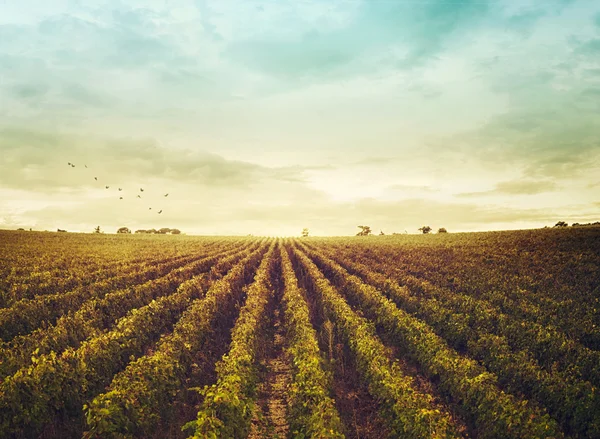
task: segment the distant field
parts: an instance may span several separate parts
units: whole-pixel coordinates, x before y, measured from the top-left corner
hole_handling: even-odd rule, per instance
[[[293,239],[218,237],[111,235],[0,231],[0,438],[187,438],[285,438],[456,438],[600,438],[600,227],[482,233]]]

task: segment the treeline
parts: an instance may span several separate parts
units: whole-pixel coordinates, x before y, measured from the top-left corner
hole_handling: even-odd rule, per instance
[[[593,223],[574,223],[573,222],[572,227],[585,227],[596,226],[600,226],[600,221],[597,221]],[[568,223],[563,221],[559,221],[553,226],[558,228],[563,227],[568,227],[569,225]]]
[[[373,234],[370,226],[358,225],[360,226],[356,226],[361,229],[355,236],[369,236]],[[418,230],[424,234],[429,234],[434,230],[429,226],[426,225],[419,228]],[[442,227],[438,229],[437,233],[448,233],[447,229]],[[304,229],[302,237],[308,236],[308,229]],[[380,231],[379,235],[381,236],[385,235],[384,231]],[[401,233],[392,233],[392,235],[401,235]],[[406,230],[404,234],[408,233]],[[304,231],[306,231],[306,235],[305,233]]]
[[[151,228],[153,229],[139,229],[134,232],[137,234],[181,234],[181,231],[179,229],[171,228],[162,228],[158,229]],[[127,234],[132,233],[130,229],[126,227],[122,227],[117,230],[117,233],[122,234]]]

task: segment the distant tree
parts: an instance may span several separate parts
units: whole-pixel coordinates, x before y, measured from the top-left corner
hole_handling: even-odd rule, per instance
[[[59,228],[58,227],[57,232],[66,232],[68,231]]]
[[[98,234],[101,233],[101,230],[100,226],[98,226],[94,229],[94,233]]]
[[[446,229],[447,228],[442,228],[444,227],[438,229],[438,233],[448,233]]]
[[[568,227],[568,223],[564,222],[565,221],[560,221],[556,223],[554,227]]]
[[[362,230],[355,235],[358,236],[367,236],[371,234],[372,234],[372,232],[370,226],[365,226],[359,225],[358,227]]]
[[[156,233],[161,234],[166,234],[170,233],[171,229],[169,228],[163,228],[159,229]]]
[[[386,234],[381,230],[379,234],[380,236],[384,236]]]
[[[19,231],[23,231],[26,229],[22,228],[18,228],[17,230]]]
[[[117,230],[118,235],[119,234],[130,234],[131,232],[132,231],[128,228],[126,227],[122,227]]]
[[[422,231],[423,234],[427,234],[431,232],[432,230],[433,229],[429,226],[424,226],[420,228],[417,230]]]
[[[574,223],[573,222],[572,227],[591,227],[600,225],[600,222],[596,221],[598,222],[590,223]]]
[[[181,231],[178,229],[171,229],[171,234],[177,235],[181,234]]]
[[[308,237],[309,235],[309,229],[307,228],[303,228],[301,235],[303,237]]]

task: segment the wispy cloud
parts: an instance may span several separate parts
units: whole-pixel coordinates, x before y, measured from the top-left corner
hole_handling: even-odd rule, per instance
[[[558,187],[554,181],[548,180],[542,181],[530,180],[524,179],[526,180],[517,180],[500,182],[496,184],[494,189],[487,191],[462,193],[457,195],[461,197],[476,197],[488,195],[534,195],[546,192],[550,192],[556,190]]]
[[[206,186],[227,187],[246,187],[265,180],[300,181],[304,168],[298,167],[269,168],[258,164],[236,160],[228,160],[214,153],[192,150],[172,150],[160,144],[155,139],[129,139],[93,138],[19,129],[0,130],[0,149],[4,154],[0,169],[0,184],[6,187],[43,191],[53,191],[59,188],[71,188],[96,186],[101,187],[107,182],[125,184],[161,179],[176,183],[183,182]],[[68,166],[68,162],[76,164],[75,169]]]

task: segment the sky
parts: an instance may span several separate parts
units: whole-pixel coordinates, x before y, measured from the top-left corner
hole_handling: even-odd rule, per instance
[[[369,225],[375,233],[418,233],[419,226],[444,227],[450,232],[534,228],[562,221],[586,223],[600,220],[600,2],[593,0],[293,0],[37,0],[0,0],[0,227],[90,232],[98,225],[108,233],[122,226],[137,229],[172,227],[189,234],[298,236],[305,226],[312,235],[354,235],[358,225]]]

